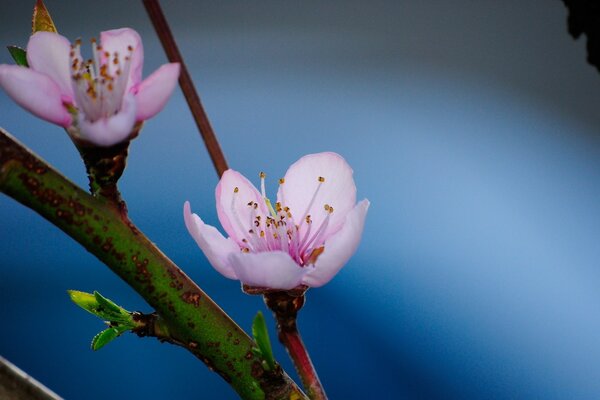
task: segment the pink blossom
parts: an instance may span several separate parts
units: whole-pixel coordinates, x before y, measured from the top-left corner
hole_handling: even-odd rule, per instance
[[[179,74],[180,65],[176,63],[165,64],[142,82],[143,50],[141,39],[137,32],[128,28],[101,32],[99,43],[92,39],[93,59],[83,60],[80,51],[81,40],[77,40],[73,45],[63,36],[50,32],[38,32],[32,35],[27,46],[27,60],[30,68],[13,65],[0,65],[0,85],[15,102],[38,117],[66,128],[72,136],[100,146],[110,146],[127,139],[132,133],[136,123],[151,118],[163,108],[175,87]]]
[[[184,204],[184,219],[188,230],[215,269],[228,278],[239,280],[250,287],[288,290],[303,285],[314,287],[325,285],[342,268],[357,249],[362,233],[369,203],[366,199],[356,204],[356,189],[351,168],[341,156],[335,153],[327,152],[304,156],[290,167],[280,183],[276,203],[272,204],[266,196],[265,187],[265,174],[261,173],[261,193],[244,176],[233,170],[226,170],[216,188],[216,202],[218,217],[229,238],[225,238],[217,229],[204,223],[198,215],[191,213],[189,201]]]

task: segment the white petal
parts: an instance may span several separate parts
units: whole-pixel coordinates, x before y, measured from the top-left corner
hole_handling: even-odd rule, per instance
[[[317,229],[328,213],[324,208],[325,204],[333,207],[334,211],[331,215],[325,238],[339,230],[345,219],[347,213],[356,205],[356,187],[352,176],[354,171],[340,155],[330,152],[314,154],[306,155],[290,166],[284,178],[285,182],[279,188],[277,197],[279,202],[289,207],[296,224],[301,224],[301,219],[306,215],[310,215],[312,220],[312,230]],[[307,228],[307,224],[303,222],[299,233],[303,236]],[[313,196],[319,185],[321,186],[313,203],[309,208]],[[323,177],[325,181],[321,184],[318,177]]]
[[[257,189],[240,173],[231,169],[224,172],[215,190],[217,211],[219,219],[225,231],[241,246],[246,246],[241,240],[248,236],[248,231],[254,227],[252,219],[253,208],[247,204],[252,201],[259,205],[255,215],[260,215],[263,221],[268,213],[266,209],[265,203]],[[234,193],[235,188],[238,188],[237,193]]]
[[[206,224],[201,220],[199,216],[191,212],[190,204],[187,200],[184,205],[184,221],[189,233],[194,239],[205,255],[212,266],[221,274],[230,279],[238,279],[227,257],[233,253],[239,253],[241,248],[230,238],[226,238],[214,227]]]
[[[101,32],[100,37],[100,43],[104,51],[110,53],[112,58],[113,53],[117,52],[121,59],[130,53],[127,47],[131,46],[133,49],[128,82],[126,90],[128,92],[133,87],[137,86],[142,81],[142,72],[144,56],[143,46],[140,36],[135,30],[128,28],[122,28]],[[103,58],[103,62],[108,61]]]
[[[179,75],[180,67],[178,63],[170,63],[162,66],[142,82],[137,89],[135,95],[137,106],[137,120],[140,121],[148,119],[152,117],[162,110],[172,93],[177,83]]]
[[[287,253],[279,251],[272,252],[250,253],[232,253],[229,258],[238,278],[241,282],[250,286],[264,288],[280,289],[284,290],[291,289],[299,285],[306,270],[295,263]]]
[[[82,111],[78,115],[79,137],[96,145],[108,147],[121,142],[129,137],[135,124],[136,108],[133,94],[127,94],[123,99],[121,110],[116,114],[107,118],[102,118],[94,122],[88,121]]]
[[[66,38],[56,33],[40,31],[34,34],[30,38],[27,47],[27,58],[30,68],[36,71],[44,74],[51,78],[58,86],[63,97],[63,101],[72,102],[74,97],[71,80],[70,63],[70,58],[71,44]]]
[[[0,66],[0,87],[18,104],[25,109],[38,117],[66,128],[71,125],[72,119],[70,115],[64,107],[61,97],[60,89],[52,79],[46,75],[21,66],[4,64]]]
[[[304,284],[311,287],[318,287],[324,285],[332,279],[347,262],[357,249],[362,235],[366,216],[370,203],[365,199],[358,203],[354,208],[347,216],[342,228],[325,242],[324,251],[318,258],[314,267],[307,267],[309,270],[302,280]]]

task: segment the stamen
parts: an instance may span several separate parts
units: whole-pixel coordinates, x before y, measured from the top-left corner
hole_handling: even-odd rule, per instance
[[[265,181],[266,175],[264,172],[260,172],[259,175],[261,182],[261,194],[263,198],[266,198]]]
[[[316,190],[315,190],[311,199],[300,221],[299,229],[301,227],[304,222],[304,220],[314,203],[321,187],[324,182],[324,178],[319,176],[318,180],[318,184]]]
[[[317,231],[309,240],[304,243],[300,252],[303,258],[306,253],[310,254],[312,251],[306,251],[310,249],[313,244],[317,246],[321,244],[320,242],[329,224],[330,216],[332,212],[328,212],[326,217]]]
[[[235,187],[233,191],[233,195],[231,201],[230,210],[234,221],[242,235],[242,242],[248,244],[253,251],[255,249],[255,245],[252,241],[252,237],[250,235],[250,240],[243,241],[248,238],[246,235],[246,230],[243,225],[236,210],[235,205],[236,199],[239,192],[239,188]]]

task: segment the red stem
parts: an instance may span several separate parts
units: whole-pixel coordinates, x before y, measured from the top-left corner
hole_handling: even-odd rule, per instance
[[[279,339],[286,348],[293,362],[300,377],[304,387],[309,397],[316,400],[327,399],[325,392],[305,346],[297,329],[289,331],[287,330],[280,330],[279,335]]]
[[[302,340],[297,327],[297,314],[304,304],[305,300],[304,295],[306,288],[301,288],[300,290],[280,291],[269,291],[262,293],[267,307],[273,312],[277,322],[278,336],[280,341],[284,346],[293,362],[308,395],[313,400],[326,400],[327,397],[307,350]]]
[[[205,143],[205,145],[218,175],[221,176],[228,168],[226,160],[195,88],[190,75],[178,48],[167,21],[161,8],[158,0],[143,0],[143,3],[166,53],[167,57],[170,62],[176,62],[180,64],[181,68],[179,83],[198,128]]]

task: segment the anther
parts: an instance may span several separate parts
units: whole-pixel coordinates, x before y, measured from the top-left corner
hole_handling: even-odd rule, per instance
[[[281,185],[285,183],[285,179],[284,178],[280,178],[279,180],[279,184]]]
[[[239,188],[237,187],[234,188],[234,193],[238,193],[239,192]]]
[[[321,176],[319,176],[318,179],[319,182],[321,183],[325,182],[325,178]]]
[[[260,178],[262,179],[266,178],[266,174],[264,172],[260,172],[259,175]]]

